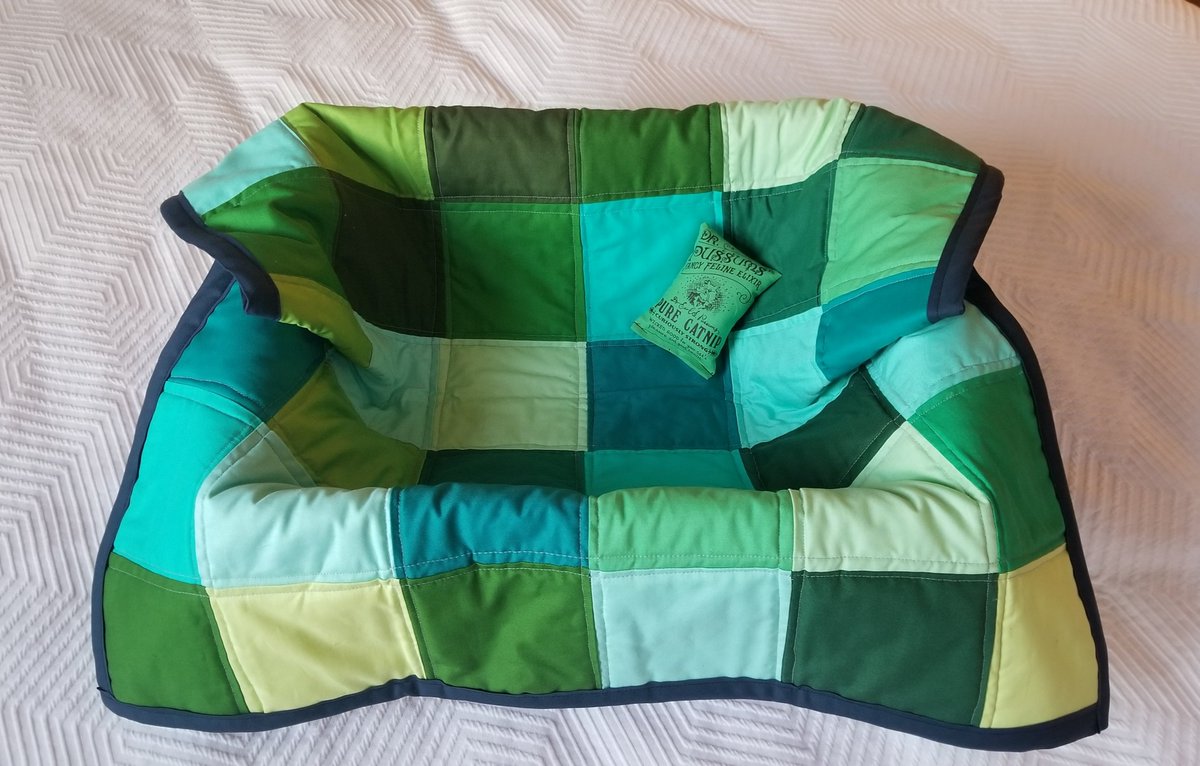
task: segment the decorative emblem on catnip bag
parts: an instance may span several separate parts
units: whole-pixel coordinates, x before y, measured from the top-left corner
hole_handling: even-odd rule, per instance
[[[756,298],[779,278],[780,274],[748,257],[728,243],[707,224],[702,224],[692,253],[675,279],[661,298],[632,324],[631,329],[642,337],[676,356],[705,378],[711,377],[730,331]]]

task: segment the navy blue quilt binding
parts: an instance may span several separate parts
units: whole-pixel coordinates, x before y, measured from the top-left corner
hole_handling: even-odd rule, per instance
[[[236,279],[242,291],[243,307],[247,314],[279,319],[281,312],[280,298],[277,287],[267,272],[249,253],[241,243],[227,234],[213,230],[205,224],[182,193],[165,200],[160,207],[160,212],[167,224],[178,237],[208,253]]]
[[[974,270],[974,264],[985,236],[996,214],[1001,197],[1004,180],[1003,174],[997,169],[984,163],[977,175],[960,214],[951,230],[933,277],[927,308],[927,318],[932,324],[944,318],[961,314],[964,310],[964,298]]]
[[[92,639],[99,689],[106,694],[111,688],[104,645],[103,590],[104,577],[118,527],[128,506],[131,493],[140,471],[140,461],[149,425],[166,380],[185,349],[203,326],[214,309],[227,294],[234,283],[230,273],[218,263],[214,263],[182,316],[160,355],[151,375],[142,409],[137,422],[126,468],[97,556],[92,592]]]

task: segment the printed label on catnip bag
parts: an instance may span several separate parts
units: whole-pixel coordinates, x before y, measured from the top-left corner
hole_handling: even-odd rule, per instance
[[[631,329],[642,337],[676,356],[706,379],[714,374],[717,360],[733,327],[757,297],[779,278],[780,274],[748,257],[729,244],[707,224],[702,224],[692,254],[661,299],[634,322]]]

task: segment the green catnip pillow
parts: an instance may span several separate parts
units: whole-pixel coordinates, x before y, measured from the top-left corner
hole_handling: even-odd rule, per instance
[[[702,224],[691,255],[662,298],[636,320],[630,328],[638,335],[673,354],[706,379],[714,374],[717,360],[733,327],[757,297],[779,278],[780,274],[746,256],[727,242],[707,224]]]

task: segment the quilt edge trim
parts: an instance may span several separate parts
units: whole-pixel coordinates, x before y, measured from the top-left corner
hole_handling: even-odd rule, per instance
[[[133,488],[140,472],[141,458],[150,424],[166,382],[183,352],[206,323],[212,312],[228,293],[234,283],[231,273],[218,262],[214,262],[188,306],[183,313],[160,355],[151,374],[142,408],[137,421],[124,473],[104,530],[95,562],[91,596],[92,647],[95,661],[98,687],[102,693],[110,693],[111,685],[104,642],[105,628],[103,609],[104,580],[118,529],[128,507]]]
[[[361,707],[412,697],[435,698],[528,709],[557,709],[700,700],[742,699],[777,702],[848,718],[959,747],[995,751],[1022,751],[1057,747],[1098,732],[1097,703],[1051,721],[1017,728],[985,729],[967,725],[946,723],[918,715],[853,700],[828,692],[766,680],[743,678],[720,678],[667,682],[652,682],[635,687],[516,695],[448,685],[441,681],[411,676],[297,710],[231,715],[215,715],[123,703],[101,688],[103,703],[115,714],[145,724],[212,732],[257,732],[295,725],[346,712]]]
[[[1004,181],[1003,172],[987,164],[982,164],[959,216],[954,223],[934,273],[926,310],[927,319],[931,323],[964,313],[965,299],[974,271],[974,263],[979,254],[984,239],[996,215],[1001,198]]]
[[[243,307],[247,314],[267,317],[278,320],[281,315],[281,301],[278,288],[268,273],[235,238],[213,229],[206,224],[183,194],[179,193],[165,200],[160,207],[160,213],[171,230],[182,240],[197,247],[208,254],[236,280],[242,291]]]

